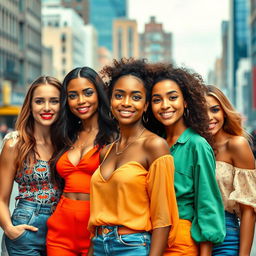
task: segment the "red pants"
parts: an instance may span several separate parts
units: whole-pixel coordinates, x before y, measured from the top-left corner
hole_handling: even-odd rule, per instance
[[[191,227],[191,222],[188,220],[180,219],[179,221],[177,235],[175,239],[175,241],[172,247],[166,249],[164,253],[164,256],[198,256],[199,254],[197,245],[192,238],[190,233]]]
[[[62,196],[53,215],[49,218],[47,224],[48,228],[47,239],[47,255],[50,256],[85,256],[88,250],[90,242],[90,234],[87,228],[90,212],[90,201],[86,201],[74,200]]]

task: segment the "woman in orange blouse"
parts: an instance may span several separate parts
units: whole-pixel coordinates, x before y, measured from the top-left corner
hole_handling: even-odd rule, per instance
[[[109,93],[113,118],[118,122],[120,130],[120,138],[102,150],[101,155],[101,165],[94,173],[91,180],[91,214],[89,222],[89,230],[93,234],[92,243],[89,255],[101,256],[110,255],[118,255],[157,256],[162,255],[167,243],[172,244],[175,235],[178,219],[178,214],[173,181],[174,169],[173,160],[169,153],[168,145],[163,139],[145,129],[144,124],[145,120],[144,116],[148,106],[150,90],[148,76],[145,69],[146,64],[143,60],[123,59],[119,61],[114,61],[113,66],[106,66],[102,72],[108,79]]]

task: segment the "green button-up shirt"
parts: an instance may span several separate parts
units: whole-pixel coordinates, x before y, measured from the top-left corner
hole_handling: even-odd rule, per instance
[[[175,168],[175,187],[178,206],[180,219],[186,219],[192,222],[191,234],[193,239],[197,242],[209,241],[213,243],[221,243],[225,237],[225,230],[224,209],[221,196],[215,176],[215,157],[212,149],[205,139],[195,132],[190,128],[187,128],[182,134],[174,145],[170,149],[171,154],[174,158]]]

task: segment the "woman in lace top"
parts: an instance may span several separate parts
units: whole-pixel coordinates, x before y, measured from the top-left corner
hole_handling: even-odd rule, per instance
[[[215,143],[216,165],[216,174],[218,183],[221,191],[226,213],[226,238],[222,244],[214,247],[213,255],[249,255],[253,239],[255,220],[254,208],[256,207],[256,180],[255,161],[247,139],[248,137],[241,124],[241,116],[236,112],[227,98],[220,90],[213,86],[208,86],[206,99],[208,104],[208,113],[210,121],[209,125],[209,129],[214,137]],[[240,226],[239,228],[238,217],[240,220]]]
[[[6,245],[9,255],[46,255],[45,241],[46,233],[46,221],[51,214],[59,198],[60,194],[59,189],[50,182],[50,175],[49,162],[54,152],[58,151],[61,147],[62,142],[56,140],[54,133],[56,130],[56,120],[58,119],[60,106],[60,92],[61,84],[57,79],[47,76],[42,76],[35,80],[30,87],[25,98],[20,114],[16,123],[16,131],[6,135],[4,144],[0,159],[0,224],[5,234],[5,239]],[[19,194],[16,200],[19,200],[11,218],[8,208],[14,180],[18,183],[19,190]]]

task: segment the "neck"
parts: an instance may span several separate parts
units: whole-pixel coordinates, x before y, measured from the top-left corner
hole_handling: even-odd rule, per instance
[[[51,139],[50,126],[42,126],[35,124],[34,127],[34,137],[37,142],[37,144],[42,144],[51,143]]]
[[[140,120],[135,124],[134,124],[127,126],[120,125],[120,142],[126,142],[130,140],[130,138],[133,138],[139,135],[138,134],[145,128]]]
[[[94,130],[98,130],[99,126],[98,128],[98,113],[94,113],[94,114],[91,118],[84,120],[82,120],[82,124],[83,128],[82,131],[90,132]]]
[[[176,124],[170,125],[172,126],[165,127],[166,133],[166,139],[168,143],[169,147],[170,146],[174,145],[180,136],[188,127],[185,125],[184,120],[184,119],[179,120],[181,121],[174,123]]]
[[[214,138],[214,142],[217,144],[219,144],[226,140],[227,136],[227,133],[222,129],[221,129],[213,136]]]

